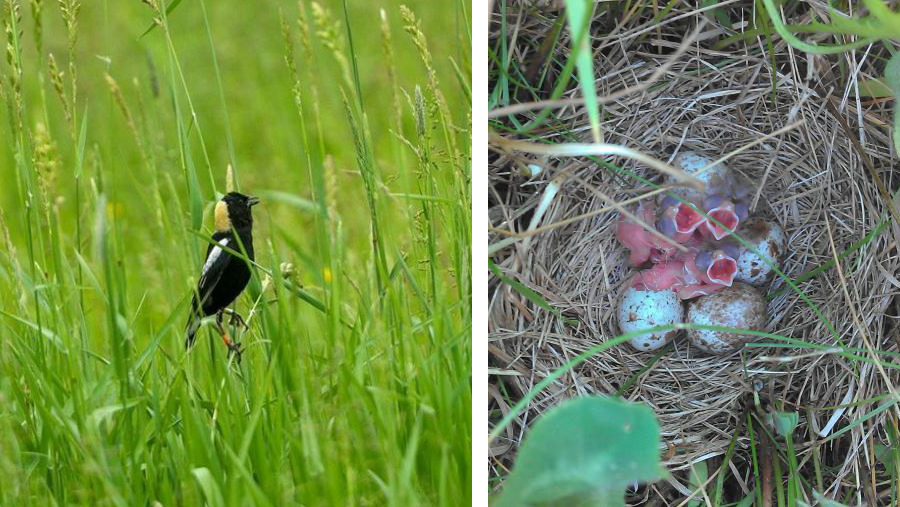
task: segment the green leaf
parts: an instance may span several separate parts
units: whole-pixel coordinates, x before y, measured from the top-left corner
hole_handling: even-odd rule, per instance
[[[848,507],[841,503],[827,498],[822,494],[814,490],[812,494],[815,500],[818,507]],[[804,502],[800,502],[801,506]]]
[[[591,0],[566,0],[567,16],[572,39],[572,53],[576,59],[575,63],[579,81],[593,135],[593,142],[602,144],[603,140],[600,130],[600,117],[595,85],[595,78],[593,70],[593,60],[590,39],[590,32],[589,28],[595,2]]]
[[[81,124],[78,141],[76,148],[76,161],[74,174],[76,179],[81,177],[85,150],[87,122],[88,118],[87,107],[85,107],[84,113]]]
[[[848,44],[832,45],[813,45],[805,42],[799,39],[789,32],[781,18],[780,13],[773,0],[762,0],[762,1],[776,31],[787,43],[799,50],[815,54],[833,54],[842,53],[871,43],[876,39],[870,36],[862,38]],[[869,30],[864,30],[868,27],[861,24],[857,30],[868,34]],[[832,27],[837,31],[837,27]]]
[[[260,197],[267,200],[279,201],[294,206],[303,211],[314,213],[318,213],[319,209],[316,203],[292,193],[278,190],[265,190],[255,193]]]
[[[5,316],[27,326],[35,331],[40,331],[43,336],[49,340],[60,349],[64,348],[63,342],[57,334],[47,327],[39,326],[34,322],[22,318],[16,315],[0,310],[0,315]]]
[[[755,499],[754,490],[751,490],[749,494],[743,499],[734,506],[736,507],[751,507]]]
[[[207,467],[193,468],[192,473],[196,479],[203,493],[208,505],[212,507],[219,507],[225,505],[224,498],[218,485],[211,473]]]
[[[725,28],[731,29],[732,23],[726,10],[720,7],[715,7],[712,9],[706,11],[706,15],[711,19],[716,21]],[[701,7],[705,8],[719,4],[719,0],[701,0]]]
[[[89,424],[97,428],[106,421],[110,420],[115,413],[121,410],[136,406],[136,405],[143,400],[139,398],[131,400],[126,403],[120,403],[109,405],[95,409],[91,412],[87,420]]]
[[[871,78],[859,81],[858,84],[858,97],[866,97],[877,98],[890,97],[894,94],[891,89],[883,80]]]
[[[499,269],[494,262],[489,259],[488,262],[489,268],[498,278],[502,282],[508,285],[529,301],[571,325],[577,325],[577,321],[565,317],[557,310],[551,307],[539,294],[517,281],[507,277],[501,273]]]
[[[874,454],[876,459],[881,463],[886,466],[890,466],[892,464],[893,456],[891,447],[885,445],[880,443],[876,443],[874,447]]]
[[[542,417],[525,438],[512,473],[505,481],[503,492],[496,503],[496,507],[515,506],[562,506],[591,505],[624,506],[624,489],[637,482],[650,482],[661,478],[666,474],[659,461],[660,436],[658,425],[651,410],[646,406],[598,397],[585,397],[565,402]]]
[[[690,477],[690,489],[695,491],[701,489],[708,478],[708,468],[705,461],[701,461],[691,466]],[[696,507],[703,504],[702,495],[696,495],[686,504],[690,507]]]
[[[792,434],[799,421],[799,414],[796,412],[774,412],[772,415],[772,420],[776,433],[781,436],[786,436]]]
[[[888,4],[881,0],[864,0],[863,3],[869,11],[872,16],[862,19],[867,20],[871,18],[875,18],[874,24],[879,25],[892,38],[897,38],[900,27],[900,14],[892,11]]]
[[[900,52],[893,55],[885,67],[885,81],[892,91],[895,98],[894,104],[893,127],[892,136],[896,152],[900,152]]]

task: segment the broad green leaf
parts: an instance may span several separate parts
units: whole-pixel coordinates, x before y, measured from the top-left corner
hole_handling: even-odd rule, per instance
[[[880,98],[893,96],[893,91],[882,79],[866,79],[858,82],[858,97],[863,97]]]
[[[827,498],[822,494],[814,490],[812,494],[815,501],[814,505],[818,507],[848,507],[841,503]],[[810,504],[802,501],[798,501],[798,505],[802,507],[810,507]]]
[[[792,434],[799,421],[799,414],[796,412],[774,412],[772,415],[773,425],[777,434],[781,436],[786,436]]]
[[[708,17],[716,21],[725,28],[731,28],[732,23],[726,10],[720,7],[714,7],[714,8],[705,12]],[[719,4],[719,0],[701,0],[701,7],[705,8]]]
[[[751,507],[755,499],[754,490],[751,490],[749,494],[743,499],[737,503],[735,507]]]
[[[831,54],[842,53],[852,49],[870,44],[875,40],[873,37],[865,37],[848,44],[832,45],[815,45],[807,43],[799,39],[789,32],[781,18],[780,13],[773,0],[762,0],[762,1],[775,29],[782,38],[788,43],[799,50],[815,54]]]
[[[900,14],[892,11],[888,4],[881,0],[864,0],[863,3],[869,11],[871,16],[862,19],[867,20],[874,17],[875,24],[882,26],[882,30],[889,31],[889,35],[893,38],[897,38],[900,33]]]
[[[708,469],[706,461],[702,461],[692,464],[690,472],[690,490],[695,491],[701,489],[708,478]],[[697,507],[703,504],[703,495],[696,495],[686,504],[690,507]]]
[[[591,505],[624,506],[624,489],[636,483],[654,481],[663,477],[665,473],[659,462],[660,437],[658,425],[651,410],[645,406],[599,397],[584,397],[565,402],[549,412],[538,421],[524,440],[512,473],[505,481],[503,492],[496,503],[496,507],[517,506],[562,506]]]
[[[97,428],[106,421],[110,420],[115,413],[123,409],[130,408],[136,405],[142,400],[139,398],[131,400],[126,403],[118,403],[94,409],[90,414],[87,420],[90,424]]]
[[[889,466],[892,464],[893,458],[893,452],[891,447],[885,445],[880,443],[876,443],[874,447],[874,453],[875,457],[878,461],[884,465]]]

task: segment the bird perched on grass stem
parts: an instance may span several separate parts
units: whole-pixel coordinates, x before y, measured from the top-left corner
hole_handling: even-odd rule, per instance
[[[222,245],[235,252],[245,253],[250,262],[254,260],[251,207],[259,202],[258,198],[247,196],[237,192],[229,192],[215,206],[215,231],[212,237],[213,242],[209,245],[197,288],[193,295],[191,314],[187,326],[185,342],[186,347],[190,348],[193,343],[195,334],[203,318],[216,314],[216,327],[229,351],[237,354],[240,360],[240,344],[233,341],[222,326],[223,314],[229,312],[233,319],[246,326],[239,314],[227,308],[245,288],[251,277],[250,267],[246,261],[222,248]]]

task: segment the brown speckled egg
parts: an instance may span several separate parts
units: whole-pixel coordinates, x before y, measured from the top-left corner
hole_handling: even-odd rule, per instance
[[[684,321],[684,308],[682,302],[672,289],[668,289],[656,291],[635,289],[632,285],[633,278],[624,290],[618,302],[617,315],[620,328],[623,334],[668,324],[680,323]],[[647,351],[659,349],[665,345],[677,335],[677,329],[666,332],[647,333],[631,339],[629,343],[636,349],[640,351]]]
[[[697,299],[688,306],[687,323],[694,324],[728,327],[740,329],[761,330],[766,322],[766,302],[759,290],[750,285],[742,283],[736,283],[712,294]],[[705,352],[713,354],[722,354],[732,352],[743,347],[745,343],[753,341],[756,337],[750,335],[708,330],[688,329],[688,337],[692,344]]]
[[[778,224],[767,221],[760,217],[749,217],[741,226],[738,233],[760,253],[779,267],[784,255],[786,244],[784,232]],[[742,247],[742,251],[737,261],[737,272],[735,276],[735,281],[748,283],[758,287],[765,285],[772,277],[774,270],[754,253]]]

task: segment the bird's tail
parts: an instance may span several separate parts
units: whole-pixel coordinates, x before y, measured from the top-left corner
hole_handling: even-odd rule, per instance
[[[190,349],[194,342],[195,334],[200,326],[202,320],[202,316],[198,308],[196,296],[192,300],[191,311],[189,319],[186,326],[185,341],[185,348]]]
[[[193,344],[196,332],[200,326],[202,320],[199,316],[192,312],[187,324],[186,328],[185,339],[185,346],[188,350]]]

